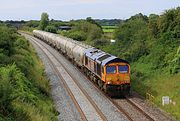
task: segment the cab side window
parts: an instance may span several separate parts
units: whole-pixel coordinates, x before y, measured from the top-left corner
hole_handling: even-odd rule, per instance
[[[88,59],[85,55],[85,65],[88,65]]]
[[[97,63],[97,73],[100,77],[101,75],[101,65]]]

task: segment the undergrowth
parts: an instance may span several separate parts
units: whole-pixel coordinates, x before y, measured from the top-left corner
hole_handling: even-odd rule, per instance
[[[19,35],[17,34],[16,30],[12,28],[8,28],[4,25],[0,25],[0,121],[56,121],[57,119],[56,115],[58,114],[54,107],[53,102],[50,95],[50,87],[48,81],[44,72],[44,68],[42,63],[35,52],[35,51],[32,47],[29,42]]]

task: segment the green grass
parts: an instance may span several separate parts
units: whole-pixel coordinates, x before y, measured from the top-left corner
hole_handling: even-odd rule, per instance
[[[49,83],[45,74],[44,66],[42,62],[41,62],[32,46],[31,44],[30,46],[31,50],[33,51],[32,53],[32,57],[34,61],[34,67],[30,69],[30,72],[31,74],[29,78],[30,78],[35,81],[35,82],[38,87],[39,88],[48,95],[49,95],[50,91]]]
[[[30,74],[31,74],[29,78],[31,78],[31,79],[35,85],[37,89],[38,89],[40,94],[38,94],[39,100],[35,103],[37,103],[36,106],[30,105],[28,104],[24,105],[28,107],[24,109],[32,120],[43,121],[48,121],[52,120],[53,121],[57,120],[57,117],[55,116],[57,113],[54,107],[54,105],[50,95],[50,89],[49,82],[45,74],[44,66],[40,59],[38,57],[32,45],[30,45],[30,49],[32,52],[31,54],[34,61],[34,65],[33,68],[30,68]]]
[[[118,26],[102,26],[104,34],[105,33],[113,33],[114,31],[117,27]]]
[[[159,74],[155,76],[151,79],[146,80],[146,85],[150,85],[156,92],[155,98],[154,101],[156,105],[157,105],[174,116],[176,118],[179,120],[180,120],[180,100],[179,102],[180,98],[180,73],[175,75],[160,74],[159,72]],[[176,103],[176,105],[171,104],[169,105],[162,106],[162,96],[168,96],[170,97],[172,101]]]
[[[180,120],[180,97],[180,73],[176,74],[169,74],[168,72],[168,68],[161,69],[155,70],[152,69],[152,65],[148,64],[141,63],[136,62],[136,63],[131,64],[132,72],[132,83],[133,89],[145,97],[146,93],[150,93],[154,98],[152,102],[156,105],[172,115],[174,117],[179,120]],[[162,96],[169,96],[173,102],[177,103],[174,106],[172,103],[168,105],[162,106]]]

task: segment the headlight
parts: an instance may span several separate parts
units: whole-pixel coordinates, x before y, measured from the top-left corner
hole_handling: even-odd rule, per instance
[[[109,82],[106,83],[111,84],[110,80]]]

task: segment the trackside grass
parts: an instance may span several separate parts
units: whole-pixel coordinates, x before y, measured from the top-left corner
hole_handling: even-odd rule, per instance
[[[133,65],[132,63],[132,68],[135,68],[136,70],[133,69],[132,72],[132,85],[134,90],[138,92],[145,97],[146,97],[146,93],[147,93],[151,94],[154,98],[149,102],[151,102],[173,116],[177,119],[179,120],[180,118],[180,95],[180,73],[179,73],[172,75],[168,73],[167,74],[168,70],[151,70],[151,65],[139,63],[134,63]],[[165,96],[169,96],[172,101],[169,105],[166,105],[162,106],[162,97]]]

